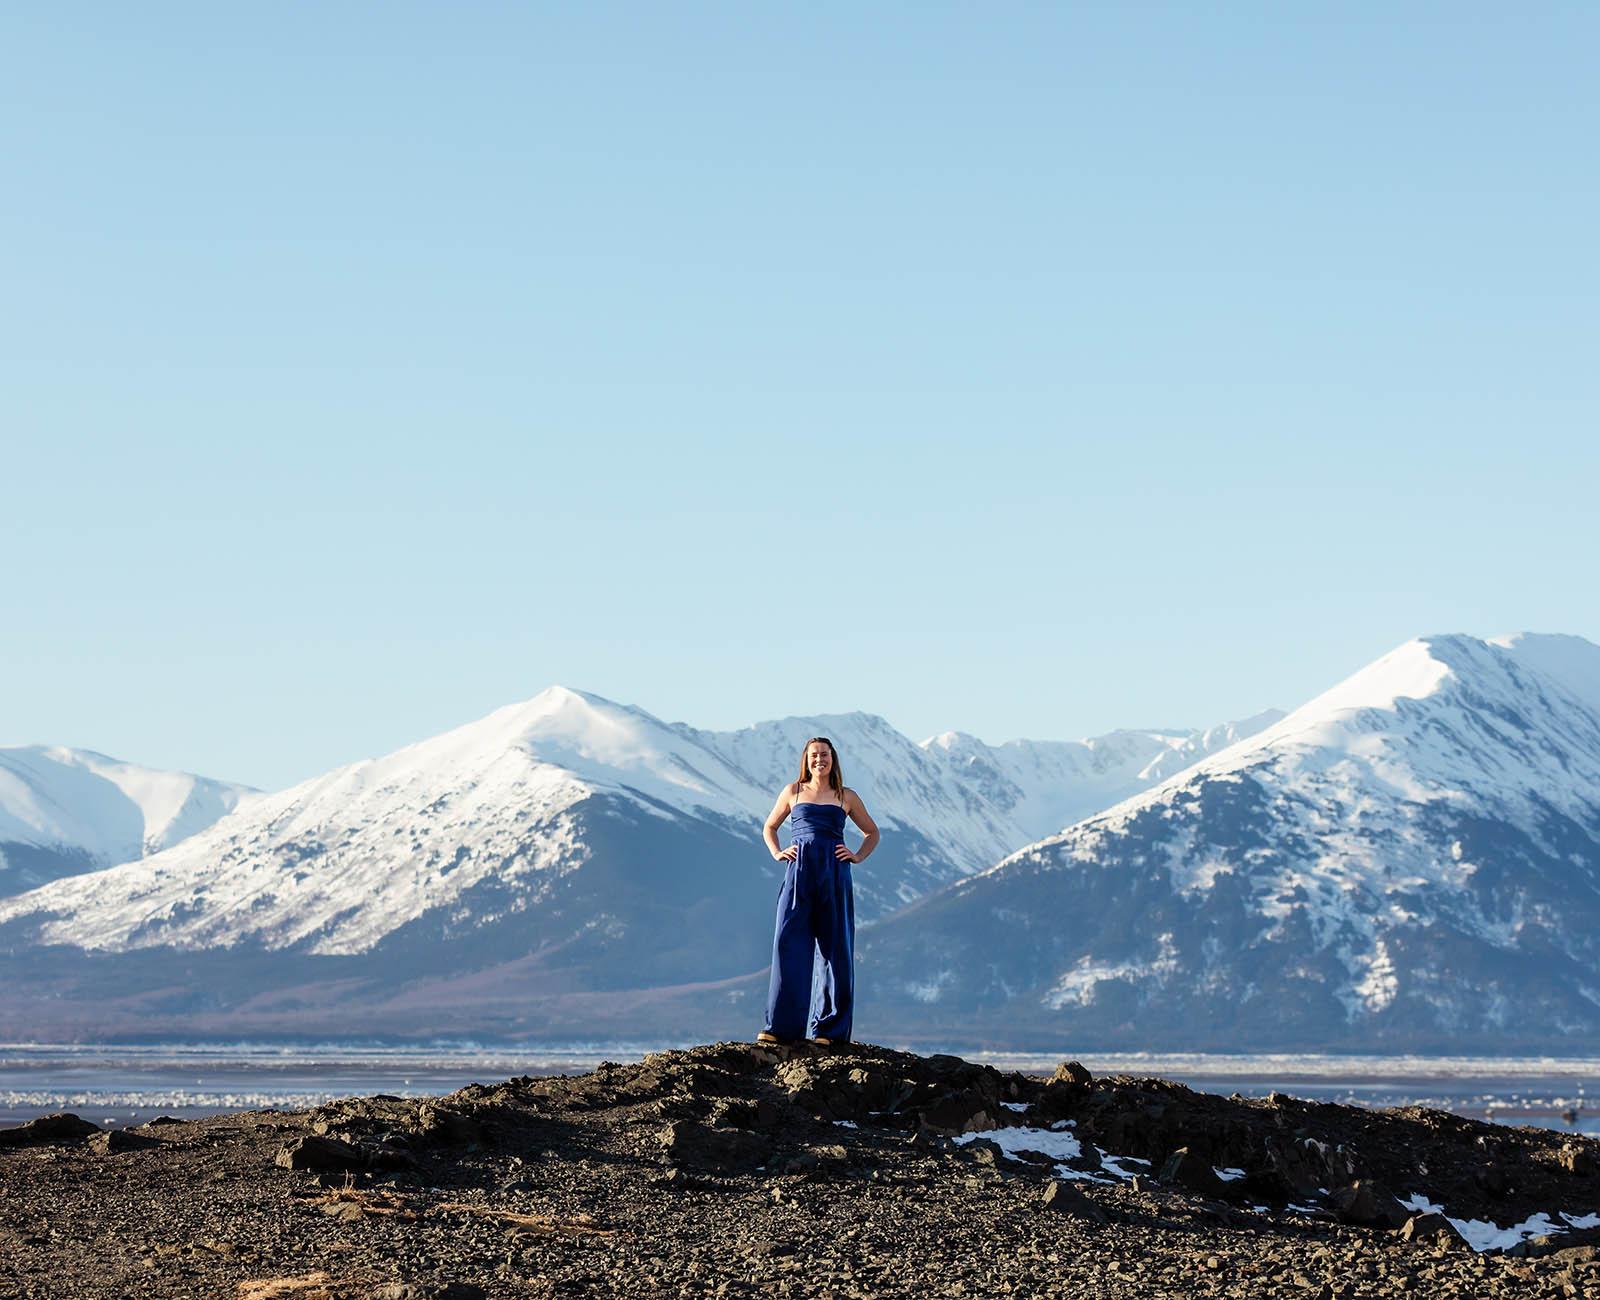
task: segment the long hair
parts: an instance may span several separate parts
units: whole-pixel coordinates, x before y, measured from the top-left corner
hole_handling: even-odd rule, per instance
[[[816,736],[809,739],[802,748],[799,769],[799,784],[803,787],[811,778],[809,759],[809,748],[812,743],[822,743],[827,745],[832,759],[828,775],[828,783],[842,805],[844,788],[841,769],[836,749],[830,739],[824,736]]]

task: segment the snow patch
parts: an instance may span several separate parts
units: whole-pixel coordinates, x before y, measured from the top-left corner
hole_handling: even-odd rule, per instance
[[[1084,955],[1073,968],[1061,975],[1040,1001],[1052,1010],[1060,1010],[1069,1005],[1087,1006],[1093,1002],[1098,984],[1111,980],[1165,979],[1177,971],[1179,965],[1172,934],[1168,932],[1157,936],[1158,954],[1149,961],[1096,962],[1091,955]]]
[[[1561,1222],[1554,1221],[1548,1212],[1539,1212],[1514,1225],[1502,1227],[1492,1222],[1472,1219],[1460,1219],[1447,1215],[1443,1206],[1420,1193],[1414,1193],[1399,1202],[1403,1207],[1417,1213],[1431,1213],[1443,1215],[1473,1249],[1479,1252],[1510,1249],[1528,1238],[1562,1233],[1569,1230],[1600,1226],[1600,1215],[1573,1216],[1564,1212],[1560,1214]]]
[[[1009,1127],[960,1135],[952,1139],[958,1144],[966,1144],[981,1138],[995,1142],[1009,1159],[1020,1159],[1019,1152],[1032,1151],[1062,1161],[1074,1160],[1082,1154],[1082,1146],[1075,1134],[1067,1131],[1025,1127]]]

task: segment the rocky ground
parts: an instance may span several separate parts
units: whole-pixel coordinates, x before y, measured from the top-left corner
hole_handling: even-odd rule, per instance
[[[1069,1064],[1049,1080],[867,1046],[835,1051],[719,1043],[568,1078],[519,1078],[434,1099],[353,1098],[304,1112],[263,1111],[105,1132],[67,1115],[0,1131],[0,1297],[200,1297],[236,1300],[467,1300],[472,1297],[657,1296],[1535,1297],[1600,1295],[1600,1227],[1571,1227],[1600,1212],[1600,1142],[1539,1130],[1496,1127],[1422,1109],[1375,1112],[1290,1099],[1215,1098],[1155,1079],[1091,1077]],[[1545,1213],[1508,1251],[1483,1253],[1466,1246],[1449,1220],[1514,1225]],[[1419,1211],[1418,1192],[1450,1217]]]

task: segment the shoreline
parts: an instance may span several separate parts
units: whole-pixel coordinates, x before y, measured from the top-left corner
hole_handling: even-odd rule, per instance
[[[592,1071],[603,1062],[635,1063],[664,1048],[635,1043],[565,1044],[524,1051],[513,1046],[472,1044],[390,1047],[343,1043],[82,1043],[78,1044],[0,1043],[0,1128],[59,1110],[78,1110],[104,1127],[127,1126],[160,1111],[187,1118],[263,1108],[300,1109],[364,1091],[424,1098],[510,1075],[549,1076]],[[1600,1094],[1600,1058],[1363,1056],[1273,1054],[1083,1053],[1078,1057],[1095,1075],[1136,1075],[1172,1079],[1202,1092],[1264,1097],[1277,1090],[1337,1104],[1378,1108],[1417,1104],[1502,1124],[1528,1123],[1574,1134],[1600,1135],[1600,1111],[1590,1099]],[[949,1053],[1003,1071],[1046,1076],[1058,1059],[1033,1054]]]

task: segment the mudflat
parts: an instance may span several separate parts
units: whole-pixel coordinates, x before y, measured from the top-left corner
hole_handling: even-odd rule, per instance
[[[0,1297],[231,1297],[237,1300],[469,1300],[474,1297],[616,1296],[1088,1296],[1519,1297],[1600,1295],[1600,1141],[1546,1130],[1489,1125],[1422,1108],[1376,1111],[1273,1096],[1262,1101],[1204,1095],[1166,1081],[1121,1075],[1098,1079],[1069,1061],[1048,1078],[862,1045],[831,1049],[726,1043],[670,1052],[572,1077],[522,1077],[426,1100],[358,1096],[300,1112],[265,1110],[107,1131],[69,1115],[0,1130]]]

